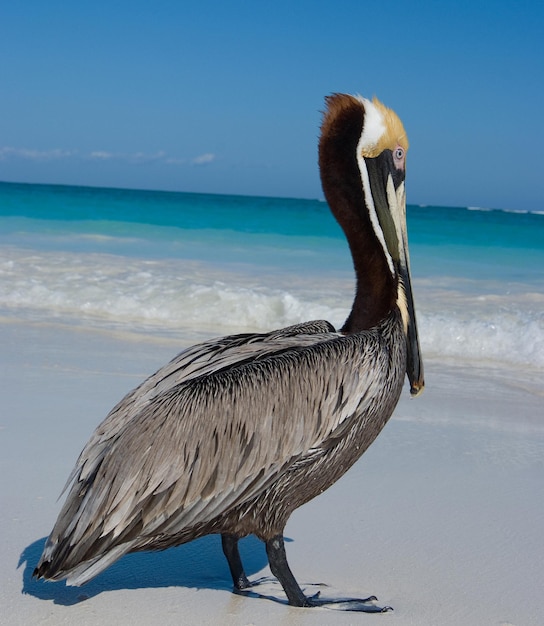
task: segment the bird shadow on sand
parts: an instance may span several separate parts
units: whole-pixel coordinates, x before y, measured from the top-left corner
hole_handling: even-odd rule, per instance
[[[20,557],[18,568],[24,565],[22,593],[31,595],[42,600],[51,600],[55,603],[66,606],[76,604],[106,591],[143,588],[182,587],[231,591],[233,587],[227,564],[222,552],[220,537],[216,535],[210,535],[175,548],[159,552],[143,552],[126,555],[88,583],[80,587],[67,586],[64,581],[58,582],[50,582],[33,579],[32,574],[44,548],[45,538],[39,539],[25,548]],[[240,541],[240,552],[247,575],[252,576],[267,566],[268,562],[264,546],[257,538],[251,536]]]

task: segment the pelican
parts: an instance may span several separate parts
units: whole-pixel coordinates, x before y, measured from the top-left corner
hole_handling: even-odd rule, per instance
[[[325,321],[313,321],[262,334],[240,334],[211,340],[187,349],[129,393],[112,410],[87,442],[67,483],[68,494],[33,576],[74,585],[84,584],[128,552],[166,549],[208,534],[220,534],[236,592],[252,586],[245,573],[238,548],[238,539],[253,534],[264,542],[272,575],[281,583],[290,605],[301,607],[321,605],[319,597],[306,597],[288,566],[282,533],[292,512],[334,484],[370,446],[393,413],[407,375],[412,396],[424,389],[423,372],[411,285],[406,225],[405,163],[408,140],[398,115],[378,101],[340,93],[327,96],[319,143],[319,167],[325,199],[344,232],[352,254],[357,288],[351,312],[340,331]],[[376,611],[375,596],[351,602],[346,610]]]

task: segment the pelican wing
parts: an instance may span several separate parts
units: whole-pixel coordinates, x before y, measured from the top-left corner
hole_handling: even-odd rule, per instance
[[[58,544],[67,557],[64,569],[72,572],[67,582],[77,585],[87,581],[125,552],[151,545],[156,537],[176,535],[189,528],[208,523],[232,507],[253,499],[289,467],[322,448],[349,417],[362,412],[381,383],[375,372],[384,368],[375,362],[380,336],[369,331],[361,349],[360,337],[338,335],[329,326],[299,327],[303,331],[287,329],[266,335],[237,336],[203,344],[184,352],[124,399],[105,420],[80,456],[73,485],[43,555],[46,560]]]
[[[283,339],[334,332],[334,328],[328,321],[318,320],[298,324],[267,333],[239,334],[214,339],[198,344],[186,349],[129,393],[114,407],[103,421],[96,429],[80,455],[75,467],[66,484],[65,490],[77,475],[83,481],[95,471],[95,460],[99,458],[101,449],[114,439],[120,431],[156,397],[166,393],[171,389],[182,383],[208,374],[217,373],[244,362],[258,359],[277,351],[277,341]]]

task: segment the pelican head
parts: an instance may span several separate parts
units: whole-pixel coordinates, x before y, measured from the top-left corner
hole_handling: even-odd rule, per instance
[[[358,96],[335,94],[326,99],[327,109],[324,116],[320,145],[320,168],[324,192],[333,213],[344,230],[352,252],[357,279],[357,291],[353,309],[343,328],[343,332],[356,332],[374,326],[396,306],[401,312],[407,343],[407,364],[406,369],[412,395],[418,395],[424,387],[423,370],[411,283],[406,221],[405,174],[408,139],[402,123],[397,114],[375,98],[371,100]]]

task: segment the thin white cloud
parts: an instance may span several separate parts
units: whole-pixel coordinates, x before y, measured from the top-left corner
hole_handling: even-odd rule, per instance
[[[22,148],[14,148],[9,146],[0,148],[0,160],[7,160],[11,158],[38,161],[48,161],[69,158],[77,154],[71,151],[57,149],[47,150],[41,150]]]
[[[114,159],[116,158],[116,155],[113,153],[105,151],[92,151],[88,156],[90,159],[95,160],[102,160],[104,161]]]
[[[160,152],[155,154],[147,154],[143,152],[127,153],[118,153],[100,150],[91,152],[87,155],[83,155],[84,158],[101,161],[110,161],[112,160],[129,162],[134,163],[142,163],[160,160],[166,156],[164,152]]]
[[[170,165],[176,165],[180,166],[188,164],[188,160],[186,159],[170,157],[166,157],[168,158],[165,158],[164,162]]]
[[[167,155],[164,151],[160,151],[153,154],[147,154],[143,152],[139,152],[126,155],[124,155],[127,161],[134,163],[145,163],[166,161]]]
[[[216,155],[212,153],[205,153],[203,154],[198,156],[192,159],[193,166],[194,165],[203,165],[208,164],[212,162],[216,159]]]
[[[208,164],[216,160],[216,155],[212,153],[204,153],[191,159],[172,157],[162,150],[154,153],[137,152],[131,153],[119,153],[102,150],[96,150],[86,153],[59,149],[47,150],[42,150],[7,147],[0,147],[0,160],[5,161],[11,159],[22,159],[34,161],[47,161],[74,158],[99,162],[117,161],[135,164],[143,164],[155,162],[178,166],[195,165],[199,166]]]

